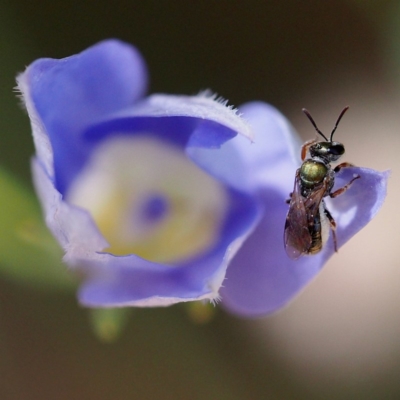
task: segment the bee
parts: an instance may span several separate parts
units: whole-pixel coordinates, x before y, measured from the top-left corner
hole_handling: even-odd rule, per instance
[[[318,134],[325,140],[320,142],[316,139],[305,142],[301,149],[301,155],[302,165],[296,172],[293,192],[290,195],[290,199],[286,202],[290,204],[285,224],[284,241],[286,252],[290,258],[296,259],[303,255],[313,255],[318,253],[328,239],[330,231],[332,231],[334,248],[337,253],[336,223],[325,204],[324,197],[334,198],[345,192],[361,176],[355,175],[348,184],[332,192],[336,174],[343,168],[350,167],[354,165],[346,162],[337,165],[334,169],[330,164],[336,161],[346,152],[343,143],[333,141],[333,136],[341,119],[349,107],[345,107],[340,114],[332,131],[329,140],[318,128],[310,114],[306,109],[302,110],[308,118]],[[305,159],[308,151],[311,158]]]

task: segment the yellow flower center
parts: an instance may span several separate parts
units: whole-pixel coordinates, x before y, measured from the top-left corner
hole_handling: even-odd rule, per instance
[[[103,250],[116,255],[134,254],[149,260],[162,263],[176,263],[197,255],[211,247],[218,238],[228,205],[228,197],[223,186],[191,162],[179,148],[163,141],[143,135],[129,136],[118,135],[101,143],[82,172],[73,183],[67,194],[67,201],[90,212],[100,231],[111,246]]]

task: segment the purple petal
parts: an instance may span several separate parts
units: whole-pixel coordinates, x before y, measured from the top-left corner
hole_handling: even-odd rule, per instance
[[[239,135],[225,143],[217,152],[213,149],[195,148],[188,149],[188,153],[191,159],[212,175],[238,189],[252,192],[273,186],[287,195],[293,187],[292,179],[295,171],[299,164],[299,151],[301,144],[296,133],[284,116],[272,106],[259,102],[253,102],[240,107],[240,112],[252,128],[253,143],[246,139],[243,135]]]
[[[133,104],[144,94],[147,84],[147,74],[145,64],[137,50],[131,46],[116,40],[108,40],[91,47],[80,54],[59,60],[49,59],[40,59],[31,64],[24,73],[18,77],[18,83],[32,121],[34,138],[39,157],[50,174],[56,171],[56,181],[62,186],[65,171],[64,162],[68,165],[68,172],[76,171],[81,167],[87,151],[84,145],[77,138],[85,127],[109,114]]]
[[[92,144],[116,133],[120,135],[148,134],[170,142],[182,148],[191,147],[217,149],[224,143],[239,134],[250,143],[251,135],[251,130],[247,123],[237,115],[236,111],[223,105],[212,97],[201,94],[197,96],[178,96],[157,94],[149,97],[132,106],[110,116],[98,123],[92,125],[83,133],[81,139]]]
[[[243,245],[230,264],[221,292],[223,306],[236,313],[253,316],[262,315],[276,311],[287,303],[315,276],[334,252],[332,238],[328,242],[320,253],[314,256],[305,256],[296,261],[289,259],[285,251],[283,241],[283,232],[288,206],[285,201],[293,187],[295,172],[300,164],[299,154],[301,144],[289,123],[272,107],[262,103],[249,103],[239,109],[254,129],[254,143],[251,147],[240,141],[240,137],[235,138],[223,146],[236,154],[236,158],[241,160],[241,168],[250,173],[250,179],[247,175],[241,176],[241,182],[248,182],[245,186],[257,191],[264,205],[265,212],[259,225]],[[348,183],[357,172],[363,177],[356,181],[346,193],[332,200],[327,199],[327,205],[337,223],[337,237],[339,247],[371,220],[382,204],[386,193],[387,174],[360,168],[345,168],[336,177],[335,189]],[[222,173],[223,178],[230,175]]]
[[[35,188],[41,202],[47,225],[60,244],[66,252],[65,261],[69,261],[70,258],[86,257],[97,251],[99,251],[108,246],[107,242],[100,233],[88,212],[79,208],[73,206],[63,201],[59,192],[54,188],[54,184],[43,166],[37,158],[32,161],[32,170]]]
[[[387,182],[390,175],[390,171],[379,172],[371,169],[359,167],[342,169],[336,176],[334,190],[342,187],[348,183],[356,175],[360,175],[361,179],[355,180],[350,189],[343,194],[333,199],[327,199],[326,203],[337,223],[337,234],[339,247],[346,243],[352,237],[372,220],[382,206],[387,193]],[[330,247],[330,252],[326,251],[325,261],[334,253],[333,244],[331,240]]]
[[[261,222],[233,259],[227,272],[227,277],[221,290],[223,305],[231,311],[241,315],[254,316],[264,315],[276,311],[285,305],[318,273],[325,263],[334,253],[331,236],[326,245],[320,253],[314,256],[304,256],[295,261],[288,258],[285,252],[283,242],[283,230],[288,206],[285,202],[285,197],[280,193],[272,190],[264,192],[263,197],[265,208],[265,213]],[[341,187],[351,179],[356,172],[361,176],[346,193],[330,201],[328,206],[337,223],[337,236],[339,248],[371,220],[380,208],[386,195],[388,172],[380,173],[366,168],[348,168],[337,174],[336,187]]]
[[[81,138],[82,144],[92,150],[98,142],[115,134],[131,136],[138,134],[152,136],[170,142],[184,150],[188,148],[211,148],[216,149],[237,135],[243,136],[244,140],[250,142],[251,131],[248,125],[237,115],[235,111],[223,105],[212,97],[203,94],[196,96],[153,95],[132,106],[112,115],[107,119],[91,126],[84,132]],[[66,181],[71,182],[78,171],[72,171],[67,168],[63,169],[69,174]],[[72,151],[69,157],[73,157]]]
[[[39,115],[48,129],[53,143],[57,141],[55,129],[60,126],[64,129],[68,128],[70,136],[82,130],[82,126],[97,120],[105,115],[115,112],[133,104],[144,95],[147,87],[147,71],[142,57],[134,47],[116,40],[108,40],[99,43],[76,55],[59,60],[51,59],[40,59],[34,62],[26,71],[31,96]]]

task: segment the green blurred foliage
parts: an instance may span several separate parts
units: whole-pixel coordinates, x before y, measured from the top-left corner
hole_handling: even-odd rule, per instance
[[[390,77],[397,83],[395,90],[400,91],[400,1],[392,1],[389,7],[385,7],[385,19],[383,22],[381,29],[382,35],[384,39],[385,51],[385,59]]]
[[[71,274],[67,273],[67,267],[61,263],[63,254],[62,250],[44,224],[43,218],[36,198],[33,192],[27,189],[10,174],[0,168],[0,241],[1,245],[0,258],[0,275],[19,283],[26,284],[43,289],[62,290],[75,288],[76,284]]]
[[[90,310],[91,321],[94,332],[99,339],[104,342],[113,342],[118,339],[126,325],[133,312],[133,308],[106,308],[102,309],[94,309]]]
[[[30,135],[28,119],[25,111],[22,111],[22,107],[15,91],[16,84],[15,79],[16,74],[23,71],[25,67],[33,58],[33,47],[31,43],[29,35],[24,35],[25,28],[22,21],[17,18],[13,18],[9,9],[0,2],[0,45],[1,53],[0,78],[0,165],[5,166],[18,176],[28,180],[30,176],[30,171],[29,167],[30,157],[33,153],[33,144]]]

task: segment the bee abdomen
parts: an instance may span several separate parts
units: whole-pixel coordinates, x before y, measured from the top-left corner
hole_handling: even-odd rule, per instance
[[[316,232],[313,232],[312,238],[312,242],[310,247],[308,251],[309,254],[315,254],[319,252],[322,248],[323,243],[321,233],[320,231]]]
[[[322,249],[323,245],[321,226],[321,222],[320,213],[318,213],[314,218],[313,224],[312,224],[310,228],[311,240],[311,244],[309,250],[308,248],[308,253],[311,254],[316,254]]]

